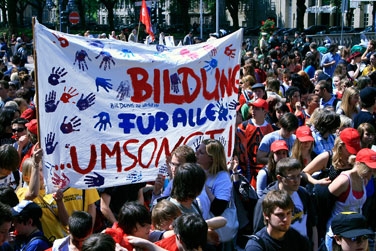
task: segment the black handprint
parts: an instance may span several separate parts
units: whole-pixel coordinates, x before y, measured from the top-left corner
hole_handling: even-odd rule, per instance
[[[91,93],[85,98],[83,98],[84,94],[82,94],[79,100],[76,105],[79,109],[80,111],[85,110],[94,104],[95,96],[93,93]]]
[[[60,129],[64,134],[66,134],[70,133],[74,131],[80,131],[80,129],[74,129],[77,127],[81,125],[81,122],[80,124],[81,119],[76,116],[71,119],[70,120],[68,123],[65,123],[67,116],[65,116],[64,119],[63,123],[61,124]]]
[[[58,67],[55,71],[55,66],[54,68],[53,66],[52,71],[48,79],[48,81],[51,85],[55,86],[61,83],[65,83],[65,80],[61,80],[60,82],[60,78],[64,77],[67,73],[65,70],[65,68],[60,69],[60,67]]]
[[[50,132],[47,136],[46,138],[45,136],[45,144],[46,152],[48,155],[53,153],[55,149],[57,144],[59,143],[57,141],[54,145],[55,135],[55,133]]]
[[[45,110],[47,113],[54,112],[57,108],[58,105],[60,101],[57,101],[55,104],[56,98],[56,92],[54,91],[50,91],[48,95],[46,93],[45,102]]]
[[[236,110],[236,108],[239,104],[235,99],[231,101],[228,105],[229,110]]]
[[[89,185],[87,186],[90,187],[99,187],[104,184],[104,182],[105,178],[96,172],[93,173],[97,176],[88,175],[84,178],[85,184]]]
[[[170,76],[171,85],[171,89],[174,93],[178,93],[179,91],[179,84],[181,84],[181,81],[177,73],[175,73]]]

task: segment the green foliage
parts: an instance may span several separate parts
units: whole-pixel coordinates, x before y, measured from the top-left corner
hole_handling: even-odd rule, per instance
[[[268,41],[270,37],[274,32],[276,29],[275,23],[272,19],[268,19],[264,21],[262,21],[262,26],[260,28],[261,33],[266,33],[266,37],[267,41]],[[260,33],[259,40],[261,39],[261,35]]]

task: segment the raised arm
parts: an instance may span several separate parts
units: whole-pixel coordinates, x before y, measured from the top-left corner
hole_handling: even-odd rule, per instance
[[[331,182],[328,178],[320,179],[322,180],[317,180],[311,176],[313,173],[324,170],[326,167],[330,158],[329,153],[327,152],[323,152],[314,158],[303,170],[303,171],[306,175],[308,183],[315,184],[327,185]]]

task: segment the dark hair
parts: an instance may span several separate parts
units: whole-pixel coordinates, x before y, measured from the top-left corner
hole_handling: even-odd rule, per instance
[[[83,243],[81,251],[114,251],[116,246],[115,240],[109,235],[104,233],[99,233],[91,235],[88,239],[86,239]]]
[[[142,205],[136,202],[132,201],[133,202],[126,202],[121,208],[118,215],[118,224],[119,226],[124,232],[125,233],[130,235],[136,227],[137,223],[143,226],[146,224],[151,224],[151,217],[149,212],[144,205]]]
[[[271,190],[271,191],[267,193],[262,202],[263,214],[270,217],[270,216],[278,206],[280,209],[286,210],[288,209],[293,210],[294,208],[294,204],[289,194],[284,190]]]
[[[299,126],[297,117],[292,113],[289,112],[284,114],[279,121],[280,126],[286,130],[290,132],[296,130],[298,127]]]
[[[5,204],[4,204],[0,202],[0,225],[1,225],[6,222],[11,222],[12,220],[12,216],[11,207],[9,205]]]
[[[299,88],[294,86],[291,86],[291,88],[290,86],[286,92],[286,96],[285,94],[287,100],[285,101],[287,102],[291,102],[291,99],[295,92],[299,92],[299,95],[301,95],[301,92]]]
[[[194,214],[183,214],[177,218],[174,222],[173,227],[174,225],[174,231],[176,235],[180,240],[187,250],[192,250],[206,247],[207,240],[207,236],[208,226],[204,219],[200,215]]]
[[[4,169],[12,171],[16,171],[19,166],[20,162],[20,158],[18,153],[17,151],[12,145],[8,144],[5,144],[0,146],[0,169]]]
[[[9,205],[10,207],[14,207],[18,205],[19,204],[19,200],[16,193],[15,193],[14,189],[8,186],[6,186],[0,188],[0,202]]]
[[[16,109],[15,109],[11,107],[5,107],[1,109],[0,114],[0,134],[4,134],[6,129],[6,127],[11,126],[11,123],[14,118],[15,112],[16,114]]]
[[[276,174],[278,175],[285,176],[288,171],[295,170],[302,170],[302,165],[300,161],[296,159],[288,157],[286,158],[284,158],[278,161],[276,167]]]
[[[178,159],[184,159],[184,162],[193,163],[194,163],[197,161],[196,156],[194,150],[190,147],[186,145],[184,145],[177,147],[171,154],[171,156],[175,155]]]
[[[26,119],[24,118],[18,118],[14,119],[11,123],[11,125],[15,124],[19,124],[26,125],[26,123],[30,122]]]
[[[332,85],[329,81],[325,80],[321,80],[316,84],[320,86],[320,89],[325,89],[330,93],[332,93]]]
[[[84,238],[89,235],[92,231],[92,217],[88,212],[82,211],[77,211],[73,212],[68,221],[69,231],[74,237],[80,238]]]
[[[173,180],[173,187],[171,193],[171,197],[172,197],[179,201],[184,201],[187,199],[195,199],[201,192],[205,183],[206,175],[202,168],[198,164],[194,163],[185,163],[182,165],[180,165],[176,172],[175,176]]]
[[[331,132],[337,129],[340,125],[340,116],[333,111],[326,109],[321,109],[318,115],[316,120],[312,121],[313,124],[315,129],[322,135],[323,135],[328,132]]]

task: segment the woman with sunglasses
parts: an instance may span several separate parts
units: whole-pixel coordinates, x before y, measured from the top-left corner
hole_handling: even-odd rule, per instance
[[[28,139],[27,135],[26,124],[29,121],[23,118],[16,118],[18,119],[14,119],[11,123],[13,137],[12,135],[12,138],[17,141],[12,145],[17,149],[20,157],[23,158],[24,156],[33,145]]]

